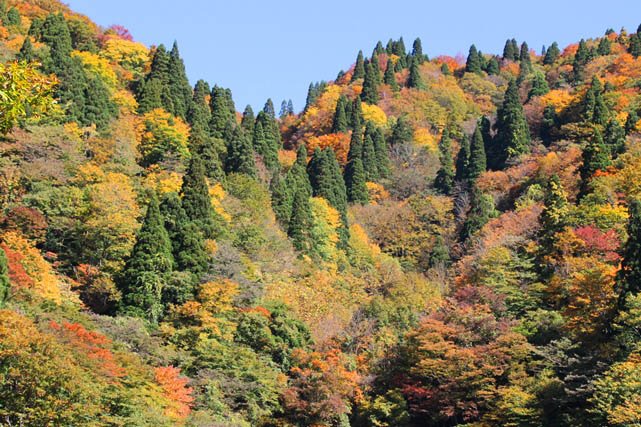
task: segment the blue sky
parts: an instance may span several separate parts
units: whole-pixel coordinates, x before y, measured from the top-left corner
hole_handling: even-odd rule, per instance
[[[239,111],[248,103],[256,109],[261,108],[267,98],[271,97],[278,108],[283,99],[292,99],[296,110],[303,108],[308,85],[312,81],[333,79],[339,70],[348,68],[354,61],[359,48],[369,55],[378,40],[386,41],[403,35],[408,50],[416,36],[422,39],[424,51],[431,56],[465,54],[472,43],[485,53],[501,53],[505,39],[514,37],[520,42],[525,40],[531,48],[538,50],[556,40],[562,46],[583,38],[599,36],[608,28],[636,30],[641,21],[641,4],[639,0],[582,1],[542,0],[523,2],[512,0],[438,0],[386,0],[326,0],[322,1],[288,0],[269,1],[253,0],[181,0],[66,0],[73,9],[87,15],[100,25],[121,24],[128,28],[135,39],[148,45],[163,43],[170,46],[177,39],[192,84],[201,77],[213,84],[231,88]]]

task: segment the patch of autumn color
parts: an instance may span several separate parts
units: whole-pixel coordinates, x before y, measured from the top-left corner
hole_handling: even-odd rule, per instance
[[[617,297],[615,290],[615,280],[618,266],[599,261],[596,256],[580,254],[581,249],[585,247],[585,242],[570,230],[557,234],[555,245],[563,250],[563,258],[558,261],[559,265],[558,271],[550,280],[548,286],[548,292],[561,308],[562,313],[566,319],[565,327],[570,334],[577,336],[600,334],[608,322]]]
[[[509,74],[513,77],[515,77],[519,75],[520,71],[520,67],[519,63],[510,61],[510,62],[505,63],[501,68],[501,72],[508,74]]]
[[[168,171],[157,165],[153,165],[148,168],[148,172],[144,179],[144,186],[147,188],[153,189],[161,194],[164,194],[172,192],[179,192],[182,185],[182,176],[175,172]]]
[[[140,132],[142,136],[139,151],[143,157],[153,156],[154,157],[163,157],[172,152],[184,157],[189,156],[188,141],[190,130],[189,126],[182,120],[174,116],[161,108],[157,108],[144,114],[141,118],[140,125]]]
[[[542,210],[542,206],[538,205],[532,205],[517,211],[511,211],[503,213],[499,217],[492,220],[482,228],[473,244],[473,248],[458,262],[457,267],[460,275],[455,279],[459,286],[470,283],[471,278],[481,257],[494,249],[499,247],[516,248],[520,244],[526,243],[528,239],[533,238],[538,230],[539,224],[538,219]]]
[[[576,53],[578,49],[578,43],[574,43],[565,47],[562,52],[562,57],[567,57],[574,56]]]
[[[5,233],[2,237],[2,242],[0,245],[10,259],[9,271],[13,287],[16,291],[22,288],[26,289],[34,293],[38,297],[58,303],[62,302],[60,283],[49,263],[46,262],[37,248],[30,242],[25,239],[18,233],[11,231]]]
[[[162,389],[165,397],[169,400],[170,405],[164,409],[164,414],[179,425],[184,425],[184,422],[191,412],[191,406],[194,400],[191,394],[194,390],[187,386],[189,379],[180,376],[180,369],[170,366],[166,367],[158,367],[154,369],[155,379]]]
[[[381,254],[381,250],[379,246],[371,242],[364,228],[358,224],[352,224],[350,227],[350,247],[354,251],[354,255],[367,260],[367,263],[372,264],[374,263],[376,258]]]
[[[278,153],[279,162],[283,168],[288,169],[295,163],[296,159],[296,152],[292,150],[279,150]]]
[[[637,79],[641,77],[641,58],[634,58],[630,53],[624,53],[616,57],[608,69],[609,72],[616,76],[623,77],[627,79]]]
[[[351,279],[339,276],[331,271],[317,270],[306,277],[295,280],[269,282],[266,286],[266,298],[272,300],[281,300],[293,310],[299,318],[311,326],[312,334],[317,342],[332,337],[335,333],[348,325],[357,306],[367,298],[362,287],[358,286]]]
[[[559,113],[575,102],[576,97],[565,90],[559,89],[555,89],[540,97],[540,101],[541,101],[543,105],[552,105],[557,113]]]
[[[351,410],[350,401],[358,402],[363,399],[363,394],[359,387],[360,377],[358,373],[347,368],[347,357],[339,350],[332,350],[325,352],[314,352],[308,353],[297,348],[292,354],[293,363],[294,367],[290,371],[290,380],[288,389],[283,393],[283,405],[293,419],[311,421],[312,425],[327,425],[338,416],[349,414]]]
[[[209,187],[209,193],[211,200],[212,206],[215,212],[221,216],[225,221],[229,222],[232,220],[232,216],[224,209],[222,203],[226,196],[226,193],[221,183],[216,182],[214,185]]]
[[[238,284],[229,280],[223,280],[219,282],[208,282],[199,286],[196,299],[171,308],[167,321],[176,326],[188,325],[202,333],[207,333],[226,338],[230,338],[234,328],[233,323],[224,317],[234,310],[233,302],[239,291]],[[169,336],[173,334],[174,330],[167,322],[162,331]]]
[[[341,86],[335,85],[330,85],[325,90],[318,98],[315,104],[307,110],[303,117],[303,126],[317,132],[323,130],[331,129],[333,118],[337,103],[342,91]]]
[[[571,146],[565,151],[554,151],[536,159],[538,169],[536,173],[536,177],[544,181],[554,174],[558,175],[562,184],[569,196],[575,195],[578,190],[579,183],[576,178],[577,167],[582,163],[581,157],[582,155],[581,149],[577,146]]]
[[[75,122],[71,122],[63,125],[63,128],[66,134],[74,140],[74,141],[79,142],[81,141],[84,133],[83,129]]]
[[[587,250],[600,256],[607,262],[617,262],[621,258],[617,251],[620,249],[621,243],[620,238],[616,231],[611,229],[604,232],[597,228],[591,225],[588,226],[580,227],[574,230],[575,235],[584,241]]]
[[[411,90],[405,88],[401,89],[401,95],[390,98],[382,99],[379,105],[387,115],[397,117],[406,114],[415,127],[436,128],[443,129],[450,120],[463,121],[468,113],[475,112],[480,113],[480,110],[458,84],[456,80],[442,75],[438,71],[425,77],[430,89],[425,91]]]
[[[1,378],[0,399],[4,403],[0,409],[0,416],[4,420],[15,420],[16,424],[21,422],[25,425],[81,425],[86,419],[99,420],[107,410],[101,404],[101,392],[102,384],[80,367],[74,358],[70,357],[68,349],[56,341],[51,335],[42,333],[30,319],[20,312],[8,310],[0,310],[0,341],[2,345],[0,352],[0,364],[3,368],[3,373]]]
[[[10,34],[8,29],[6,27],[2,26],[0,26],[0,39],[2,39],[4,40],[8,38]]]
[[[135,98],[132,93],[124,89],[116,91],[113,95],[113,100],[120,109],[121,112],[127,114],[134,114],[138,108],[138,104]]]
[[[113,90],[116,86],[118,82],[118,79],[108,60],[90,52],[84,51],[73,51],[71,54],[72,57],[79,58],[85,69],[90,73],[100,78],[107,86]]]
[[[435,137],[428,129],[423,128],[419,128],[415,130],[413,139],[418,146],[426,148],[428,151],[435,152],[438,150],[438,146],[437,141]]]
[[[112,63],[119,65],[125,69],[137,74],[142,74],[149,60],[149,49],[142,44],[116,37],[110,37],[105,43],[104,47],[99,54]]]
[[[309,155],[311,156],[317,148],[323,149],[329,147],[333,149],[336,155],[338,161],[341,165],[345,165],[347,162],[347,157],[349,149],[351,134],[349,133],[331,133],[329,134],[309,138],[306,142],[306,147]]]
[[[449,69],[452,73],[462,66],[457,60],[456,58],[449,56],[437,56],[439,57],[435,58],[436,63],[440,66],[443,64],[447,64],[447,65]]]
[[[94,331],[89,331],[83,326],[77,323],[63,322],[61,325],[53,321],[49,324],[54,330],[59,332],[62,340],[72,347],[75,351],[79,351],[85,354],[91,365],[91,369],[99,369],[102,374],[113,379],[123,377],[127,374],[124,368],[120,366],[109,347],[111,346],[111,341],[104,335]]]
[[[372,182],[367,182],[366,185],[368,191],[370,203],[377,204],[384,200],[389,199],[390,193],[386,190],[384,186],[380,184]]]
[[[9,49],[16,52],[19,52],[24,42],[25,38],[24,36],[18,34],[14,34],[11,38],[4,43],[4,46]]]
[[[385,113],[381,108],[376,105],[372,105],[365,103],[361,103],[362,107],[363,118],[365,122],[370,121],[374,123],[379,127],[385,127],[387,124],[387,117]]]
[[[310,232],[314,252],[318,254],[323,260],[328,261],[333,260],[340,255],[336,246],[339,240],[338,230],[342,223],[339,212],[328,203],[324,198],[318,197],[314,197],[310,199],[310,205],[312,216],[312,225]]]
[[[594,382],[596,391],[590,401],[594,408],[606,418],[609,425],[618,426],[632,426],[639,423],[641,419],[641,354],[636,350],[624,360],[613,364],[603,375]]]

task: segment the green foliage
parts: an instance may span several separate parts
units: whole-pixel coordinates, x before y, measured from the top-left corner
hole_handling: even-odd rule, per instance
[[[530,152],[530,137],[528,124],[525,118],[522,105],[519,96],[518,87],[516,81],[511,80],[506,91],[503,102],[497,113],[497,120],[496,124],[497,132],[495,144],[498,146],[497,163],[500,167],[508,161]]]
[[[455,172],[452,154],[451,141],[448,128],[445,128],[442,135],[439,145],[439,153],[440,167],[435,178],[434,186],[444,194],[449,196],[452,192],[454,187]]]
[[[352,82],[365,77],[365,70],[363,52],[359,50],[354,68],[352,76]]]
[[[555,63],[559,57],[561,53],[557,42],[553,42],[548,48],[544,57],[543,62],[546,65],[551,65]]]
[[[604,137],[604,141],[608,148],[612,156],[615,158],[620,154],[622,154],[625,150],[625,143],[626,139],[625,130],[615,118],[612,118],[608,123],[605,129]]]
[[[553,249],[557,233],[562,232],[569,223],[569,209],[567,196],[563,188],[558,175],[553,175],[548,182],[544,194],[544,209],[540,217],[541,229],[540,236],[541,248],[544,253],[550,253]]]
[[[419,63],[414,61],[413,61],[410,68],[410,72],[407,84],[409,88],[419,89],[425,89],[425,85],[421,76],[420,71]]]
[[[374,64],[374,62],[369,62],[366,67],[366,69],[361,97],[362,101],[371,104],[377,104],[380,98],[378,90],[378,85],[380,84],[377,67]]]
[[[179,52],[177,43],[175,42],[169,54],[169,62],[167,67],[169,90],[172,109],[167,109],[175,115],[185,120],[191,105],[193,95],[191,87],[188,80],[184,64]]]
[[[590,180],[597,171],[604,171],[611,163],[611,153],[609,148],[604,142],[601,133],[598,129],[595,129],[593,137],[586,145],[583,151],[583,163],[579,171],[582,181],[582,193],[585,194]]]
[[[637,33],[630,36],[629,42],[629,46],[628,50],[630,54],[637,58],[641,55],[641,37],[639,33],[637,31]]]
[[[465,71],[468,72],[479,74],[482,72],[481,59],[478,51],[474,44],[469,48],[468,58],[467,56]]]
[[[157,322],[162,315],[163,309],[161,301],[163,289],[166,282],[166,275],[171,272],[174,263],[171,243],[160,212],[157,197],[152,193],[145,219],[137,237],[136,243],[119,280],[119,288],[123,295],[121,311],[133,315],[144,318],[152,322]]]
[[[10,293],[10,286],[8,266],[8,261],[5,252],[0,247],[0,307],[4,306],[9,297]]]
[[[586,42],[582,39],[579,44],[577,51],[574,58],[573,65],[573,77],[575,82],[579,82],[583,81],[585,72],[585,68],[590,59],[588,50]]]
[[[478,124],[471,139],[469,161],[466,176],[470,181],[475,181],[480,175],[486,171],[487,167],[487,159],[485,151],[485,145],[481,130],[480,124]]]
[[[334,116],[332,127],[332,133],[347,132],[348,128],[348,123],[346,113],[346,108],[348,104],[348,101],[346,97],[341,95],[338,100]]]
[[[641,202],[634,200],[630,203],[629,210],[629,219],[627,227],[628,240],[626,242],[623,249],[621,266],[617,278],[617,287],[619,294],[619,306],[623,307],[629,295],[637,296],[641,291]]]
[[[184,175],[180,193],[182,200],[182,206],[189,221],[195,224],[207,239],[214,239],[222,233],[222,219],[213,209],[205,174],[203,162],[198,156],[193,156],[190,162],[189,168],[186,174]]]
[[[549,86],[546,79],[544,73],[536,72],[532,81],[532,86],[528,94],[528,99],[530,99],[537,96],[541,96],[546,94],[550,91]]]
[[[517,43],[515,39],[508,39],[505,44],[503,52],[503,60],[510,60],[514,61],[519,59],[519,49]]]
[[[456,181],[462,181],[467,180],[468,176],[471,151],[470,140],[467,136],[464,135],[460,142],[460,148],[457,157],[455,171],[456,169],[455,178]]]
[[[253,177],[256,177],[256,167],[254,157],[254,150],[250,140],[241,127],[236,127],[232,132],[227,148],[227,154],[225,162],[225,169],[227,173],[243,173]],[[266,143],[263,139],[262,145],[266,145]],[[262,130],[262,125],[260,128],[256,127]]]
[[[366,175],[363,163],[363,140],[362,129],[360,125],[360,121],[356,120],[357,124],[353,129],[348,156],[348,162],[345,168],[344,175],[345,184],[347,192],[348,200],[353,203],[364,204],[368,203],[369,197],[366,185]]]
[[[464,241],[470,238],[486,224],[491,219],[497,215],[494,205],[494,201],[490,195],[483,194],[481,190],[473,184],[470,193],[471,202],[470,200],[471,207],[466,220],[461,230],[460,237],[462,241]]]
[[[312,215],[307,192],[301,188],[297,188],[294,193],[292,204],[292,211],[288,226],[287,232],[296,250],[305,254],[311,254],[311,243],[310,232],[312,224]]]
[[[16,58],[16,59],[20,61],[31,62],[36,59],[36,55],[30,37],[26,37],[20,50]]]
[[[390,139],[390,144],[392,147],[401,145],[409,143],[413,140],[413,135],[414,131],[406,115],[401,115],[398,119],[392,130],[392,133]]]

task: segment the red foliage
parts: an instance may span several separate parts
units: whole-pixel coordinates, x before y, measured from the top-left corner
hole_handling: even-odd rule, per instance
[[[37,210],[24,206],[17,206],[10,209],[2,220],[2,227],[8,230],[21,232],[20,233],[24,236],[36,242],[43,242],[48,226],[45,216]]]
[[[585,242],[587,249],[594,253],[595,252],[602,257],[605,261],[612,262],[616,262],[620,259],[620,255],[617,252],[621,245],[620,239],[615,230],[609,230],[604,232],[593,226],[590,225],[574,229],[575,234]]]
[[[106,375],[112,378],[117,378],[124,377],[126,373],[125,369],[120,366],[109,348],[111,341],[106,336],[94,331],[89,331],[83,326],[77,323],[62,322],[62,326],[53,320],[49,325],[61,334],[61,338],[65,340],[75,348],[85,354],[90,361],[95,364]]]
[[[1,243],[0,246],[4,251],[8,261],[9,279],[12,285],[19,289],[28,289],[33,288],[35,282],[28,274],[21,263],[23,256],[19,253],[8,248],[8,247],[5,243]]]

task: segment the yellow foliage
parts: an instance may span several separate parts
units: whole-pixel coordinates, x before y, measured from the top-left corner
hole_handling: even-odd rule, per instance
[[[376,183],[371,182],[367,182],[366,185],[369,195],[369,199],[371,204],[377,204],[382,201],[389,199],[390,195],[383,185]]]
[[[309,275],[298,280],[291,280],[269,283],[266,287],[266,298],[273,300],[280,300],[292,308],[299,318],[312,326],[312,332],[318,342],[330,337],[348,324],[358,304],[363,302],[366,296],[362,289],[354,288],[346,276],[336,277],[332,271],[316,270]]]
[[[178,193],[182,185],[182,178],[178,173],[164,170],[156,165],[149,168],[149,172],[145,178],[145,187],[153,189],[161,194],[164,194],[174,192]]]
[[[334,260],[338,255],[336,246],[339,240],[338,230],[341,225],[341,220],[339,212],[328,203],[324,198],[316,197],[309,200],[312,214],[312,226],[310,231],[313,243],[314,252],[318,254],[326,261]]]
[[[552,105],[557,113],[559,113],[564,110],[575,101],[575,96],[569,93],[568,91],[559,89],[554,89],[549,92],[541,97],[541,101],[543,105]]]
[[[369,264],[373,264],[375,260],[381,253],[380,248],[375,244],[370,242],[369,238],[363,227],[358,224],[354,224],[350,226],[350,239],[349,243],[352,250],[352,256],[362,260],[357,264],[363,264],[363,262]]]
[[[364,121],[370,121],[374,122],[377,126],[382,127],[387,126],[387,117],[385,113],[381,108],[376,105],[372,105],[364,103],[361,103]]]
[[[142,44],[118,38],[110,38],[106,43],[104,48],[101,52],[102,56],[112,63],[117,64],[132,72],[142,74],[149,59],[149,49]]]
[[[417,145],[423,147],[432,152],[437,152],[438,148],[438,143],[436,139],[432,133],[428,129],[422,128],[417,128],[414,133],[414,140]]]
[[[63,125],[66,134],[70,137],[76,142],[80,142],[82,139],[84,132],[82,128],[81,129],[77,122],[70,122]]]
[[[216,183],[215,185],[209,187],[209,193],[211,200],[213,208],[226,222],[231,222],[232,218],[230,214],[226,212],[222,204],[222,203],[226,196],[226,192],[220,183]]]
[[[191,325],[201,332],[213,334],[227,339],[231,338],[234,326],[230,321],[225,318],[225,315],[234,310],[233,302],[239,291],[238,284],[229,280],[224,280],[220,282],[208,282],[201,285],[199,289],[195,300],[187,302],[171,309],[169,319],[178,323]],[[165,324],[162,329],[164,333],[170,335],[174,333],[174,329]]]
[[[291,167],[295,162],[296,158],[296,152],[292,150],[279,150],[278,155],[279,162],[281,166],[287,169]]]
[[[127,90],[123,89],[115,92],[113,96],[113,100],[123,113],[131,114],[135,113],[138,107],[138,103],[132,93]]]
[[[163,109],[158,108],[144,114],[141,119],[140,128],[140,132],[142,136],[139,151],[143,157],[152,156],[150,157],[164,156],[170,152],[176,153],[184,157],[189,155],[188,144],[190,129],[186,123]]]
[[[109,62],[105,59],[93,53],[85,51],[73,51],[71,55],[74,57],[79,58],[86,70],[92,74],[100,78],[109,88],[114,89],[118,82],[116,74]]]
[[[44,76],[38,70],[38,65],[34,63],[28,63],[9,62],[0,64],[0,134],[6,134],[16,126],[20,120],[27,118],[36,119],[41,115],[54,110],[55,103],[52,97],[54,86],[58,83],[54,76]]]

